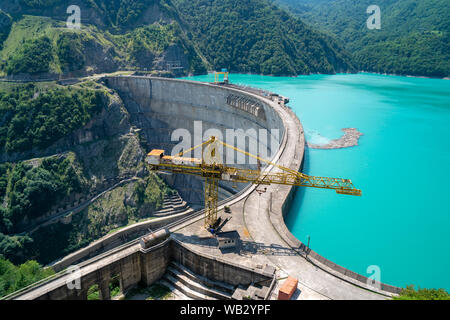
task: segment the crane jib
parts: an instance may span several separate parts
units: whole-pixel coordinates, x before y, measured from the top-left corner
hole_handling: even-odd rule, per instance
[[[166,156],[164,150],[160,149],[153,150],[146,156],[146,161],[151,170],[194,175],[205,178],[205,223],[205,227],[210,228],[214,226],[217,215],[218,181],[226,181],[242,183],[262,184],[266,185],[275,184],[308,187],[335,190],[337,194],[357,196],[362,196],[362,191],[354,187],[350,179],[331,178],[310,176],[276,164],[227,144],[211,136],[209,140],[195,147],[179,153],[177,156]],[[202,159],[183,157],[187,153],[198,148],[204,148],[211,145],[216,142],[219,142],[224,146],[256,159],[269,165],[276,169],[269,172],[265,171],[238,168],[216,163],[207,163],[206,159]],[[215,148],[214,150],[209,152],[215,153]]]

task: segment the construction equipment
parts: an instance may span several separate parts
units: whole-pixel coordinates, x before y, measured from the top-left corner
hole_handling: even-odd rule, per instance
[[[215,79],[214,83],[217,84],[224,83],[228,84],[229,82],[229,73],[227,69],[223,69],[219,72],[215,71],[214,74]],[[220,81],[220,76],[223,75],[223,81]]]
[[[349,179],[332,178],[308,176],[302,173],[276,164],[232,146],[213,137],[199,145],[179,153],[175,156],[166,156],[163,150],[152,150],[147,156],[146,161],[149,165],[151,170],[194,175],[205,178],[205,228],[213,230],[217,220],[217,213],[218,191],[219,181],[228,181],[242,183],[250,183],[258,185],[265,185],[276,184],[309,187],[335,190],[339,194],[361,196],[361,190],[355,188]],[[222,164],[218,148],[221,145],[226,148],[230,148],[247,156],[281,169],[281,172],[273,172],[238,168],[229,166]],[[200,147],[202,148],[202,159],[182,157],[186,154]]]

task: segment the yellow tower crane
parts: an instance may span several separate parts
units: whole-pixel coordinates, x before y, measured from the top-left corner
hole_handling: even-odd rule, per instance
[[[229,73],[227,69],[223,69],[219,72],[215,71],[214,74],[215,79],[214,83],[217,84],[224,82],[222,83],[229,83]],[[223,75],[223,81],[220,81],[221,75]]]
[[[151,170],[194,175],[205,178],[205,228],[211,229],[217,220],[218,184],[220,180],[242,183],[262,184],[265,185],[276,184],[329,189],[335,190],[339,194],[361,196],[361,190],[355,188],[349,179],[332,178],[309,176],[304,174],[276,164],[232,146],[213,137],[212,136],[209,140],[197,146],[179,153],[175,156],[166,156],[163,150],[152,150],[147,156],[146,161],[149,165]],[[278,168],[283,171],[272,173],[258,170],[244,169],[229,166],[222,164],[218,150],[219,145],[229,148],[253,158]],[[182,157],[187,153],[201,147],[202,149],[202,159]]]

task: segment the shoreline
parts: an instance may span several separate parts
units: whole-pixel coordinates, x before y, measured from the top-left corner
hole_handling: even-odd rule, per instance
[[[372,74],[376,75],[393,76],[400,77],[413,78],[426,79],[445,80],[450,80],[450,77],[433,77],[427,76],[409,75],[392,74],[386,73],[382,73],[363,71],[359,71],[358,74]]]
[[[331,74],[323,73],[312,73],[308,74],[288,75],[280,75],[266,74],[246,72],[240,72],[230,71],[230,74],[248,75],[267,76],[277,78],[296,78],[305,76],[324,75],[322,76],[343,75],[356,75],[360,74],[375,75],[390,76],[410,78],[426,79],[443,80],[450,80],[450,76],[448,77],[436,77],[413,75],[406,75],[383,73],[371,72],[365,71],[349,72],[329,73]],[[6,77],[0,77],[0,82],[13,83],[27,83],[50,82],[55,82],[67,80],[72,80],[76,79],[80,80],[88,78],[94,77],[99,74],[96,74],[83,76],[71,78],[53,79],[45,78],[47,79],[13,79]],[[180,79],[198,76],[214,74],[214,71],[209,70],[205,73],[196,75],[192,74],[176,77],[176,79]],[[105,75],[113,75],[118,73],[129,72],[128,70],[119,70],[112,73],[99,73]],[[138,70],[133,72],[140,72]]]
[[[231,71],[228,73],[232,74],[249,75],[268,76],[276,78],[280,78],[284,77],[289,78],[295,78],[303,76],[326,75],[350,75],[367,74],[389,76],[403,77],[408,78],[430,79],[441,80],[450,80],[450,76],[448,77],[435,77],[415,75],[403,75],[399,74],[381,73],[366,71],[360,71],[354,72],[341,72],[332,74],[322,73],[298,74],[300,75],[278,75],[266,74],[246,72],[237,72]],[[205,75],[214,74],[214,71],[209,70]],[[181,77],[180,78],[199,76],[200,75],[189,75]]]

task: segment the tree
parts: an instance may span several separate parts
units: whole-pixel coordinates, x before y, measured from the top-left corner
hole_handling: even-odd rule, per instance
[[[450,300],[450,296],[445,289],[427,289],[419,288],[417,291],[414,286],[410,285],[403,289],[398,297],[392,298],[395,300]]]
[[[48,277],[54,274],[54,271],[50,268],[44,268],[39,264],[35,261],[29,261],[19,266],[15,266],[14,264],[0,256],[0,297],[2,297],[18,290],[31,284]]]
[[[52,50],[52,42],[48,37],[44,36],[36,39],[26,41],[19,51],[8,58],[6,67],[6,71],[8,75],[24,73],[36,74],[39,73],[49,72],[50,63],[53,59]]]

